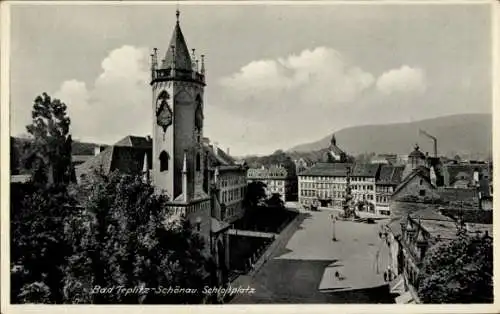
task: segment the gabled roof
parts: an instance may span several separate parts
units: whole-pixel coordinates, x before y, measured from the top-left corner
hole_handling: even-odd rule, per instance
[[[78,178],[83,174],[89,175],[94,171],[98,171],[101,169],[106,175],[115,170],[129,174],[138,174],[142,173],[144,166],[144,157],[146,153],[148,157],[149,168],[151,169],[152,161],[152,147],[145,144],[148,142],[144,137],[142,141],[139,137],[127,136],[115,145],[108,147],[99,154],[92,157],[83,163],[75,167],[75,171]]]
[[[164,59],[165,61],[161,68],[171,68],[175,57],[175,69],[179,69],[188,71],[192,71],[192,63],[189,51],[185,40],[180,27],[179,21],[177,21],[173,31],[171,39]],[[174,48],[171,47],[174,46]]]
[[[430,179],[428,173],[426,176],[425,170],[424,172],[422,168],[418,167],[411,172],[396,188],[392,195],[394,195],[397,193],[405,186],[414,178],[418,176],[419,177],[423,179],[427,182],[432,186],[434,187]]]
[[[236,165],[236,162],[234,158],[230,156],[221,149],[217,147],[216,149],[217,153],[217,155],[214,151],[214,147],[212,145],[205,143],[203,143],[203,147],[206,154],[208,154],[209,160],[212,166],[229,166]]]
[[[151,139],[150,139],[143,137],[129,135],[125,137],[113,145],[116,146],[132,147],[143,148],[152,148],[152,143]]]
[[[346,163],[317,163],[310,168],[300,173],[299,176],[313,176],[346,177],[347,175],[348,167],[352,167],[352,164]]]

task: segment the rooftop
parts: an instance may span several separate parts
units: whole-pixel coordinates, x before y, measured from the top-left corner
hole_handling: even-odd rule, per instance
[[[348,168],[352,167],[352,164],[344,163],[317,163],[305,171],[304,171],[299,174],[299,176],[317,176],[338,177],[345,177],[347,174]]]

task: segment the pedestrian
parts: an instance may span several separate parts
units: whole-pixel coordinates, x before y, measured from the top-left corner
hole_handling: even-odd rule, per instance
[[[387,282],[387,271],[384,271],[383,278],[384,276],[384,281]]]
[[[379,238],[382,238],[382,232],[379,232]]]
[[[338,271],[335,272],[335,276],[338,280],[340,276],[340,275]]]
[[[390,266],[388,266],[387,273],[388,282],[389,281],[391,281],[392,277],[392,272]]]

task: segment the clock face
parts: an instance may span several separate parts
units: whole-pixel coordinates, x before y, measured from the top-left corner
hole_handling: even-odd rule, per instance
[[[157,124],[162,127],[164,132],[165,132],[168,127],[172,124],[173,116],[172,110],[168,104],[167,99],[169,98],[167,93],[162,92],[158,98],[157,102],[156,109]]]

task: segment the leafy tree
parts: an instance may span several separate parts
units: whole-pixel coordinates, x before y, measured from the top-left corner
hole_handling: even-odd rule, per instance
[[[284,208],[285,206],[285,204],[281,197],[279,193],[273,193],[270,198],[266,200],[266,204],[268,207],[277,208]]]
[[[267,185],[261,181],[253,181],[255,182],[250,182],[247,186],[247,192],[245,198],[245,203],[248,209],[249,208],[253,208],[262,204],[266,198],[267,197],[266,192]]]
[[[207,283],[208,261],[203,255],[204,244],[202,239],[194,233],[188,221],[183,219],[176,221],[166,209],[167,197],[155,195],[153,187],[148,183],[141,182],[140,177],[128,176],[113,173],[109,176],[98,174],[90,177],[81,192],[88,195],[88,200],[82,209],[72,222],[67,233],[71,240],[75,254],[70,257],[64,287],[66,302],[113,303],[199,303],[203,301],[202,289]],[[139,287],[161,287],[168,288],[183,287],[198,289],[198,294],[168,294],[151,292],[147,293],[93,293],[92,288],[101,287],[122,286],[126,288]]]
[[[62,234],[66,223],[71,214],[70,205],[71,203],[64,186],[52,186],[48,188],[38,188],[31,184],[21,186],[13,185],[11,191],[11,303],[62,303],[61,283],[63,279],[65,260],[71,251]]]
[[[70,119],[67,115],[66,109],[66,105],[57,99],[53,99],[45,93],[35,98],[32,113],[32,123],[26,127],[28,132],[32,136],[32,140],[23,159],[24,167],[31,170],[35,183],[40,184],[55,184],[68,183],[74,176],[71,165],[71,145],[72,141],[69,133],[70,123]]]
[[[443,241],[430,248],[423,260],[421,271],[419,277],[419,281],[418,294],[424,303],[487,303],[493,301],[493,246],[491,238],[487,237],[471,236],[467,235],[464,231],[461,231],[456,239],[449,241]]]

